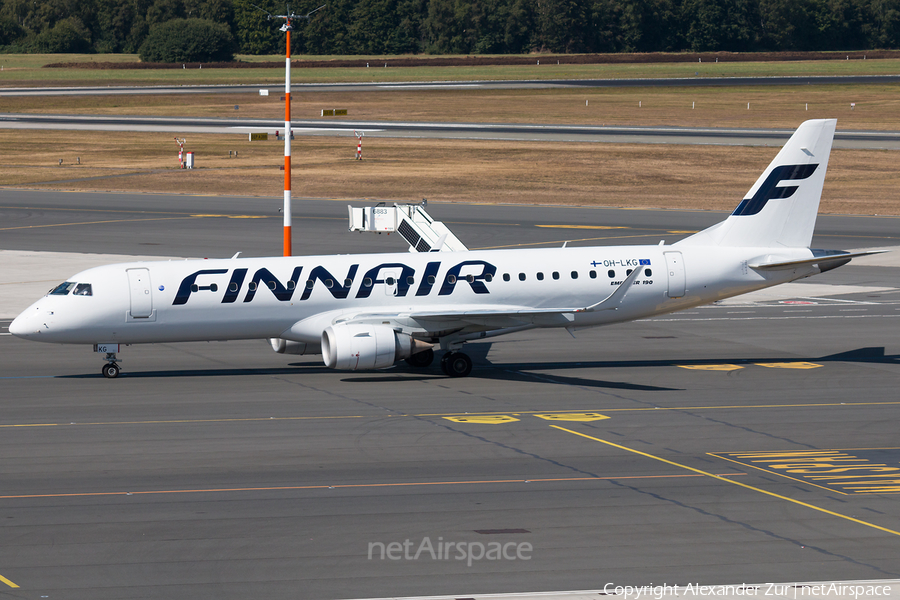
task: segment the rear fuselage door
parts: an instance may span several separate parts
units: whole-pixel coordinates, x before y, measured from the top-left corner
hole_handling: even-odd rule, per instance
[[[152,297],[149,270],[146,268],[127,269],[127,271],[130,287],[130,314],[132,318],[149,318],[152,314]]]
[[[678,298],[685,295],[686,284],[683,257],[680,252],[665,252],[666,266],[668,285],[668,297],[673,298]]]

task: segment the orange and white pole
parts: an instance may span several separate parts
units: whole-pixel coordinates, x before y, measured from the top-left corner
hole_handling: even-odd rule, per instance
[[[286,65],[285,88],[285,119],[284,196],[284,241],[283,256],[292,256],[292,237],[291,228],[292,224],[291,213],[291,127],[290,102],[291,80],[290,76],[291,40],[290,21],[287,21],[286,40]]]

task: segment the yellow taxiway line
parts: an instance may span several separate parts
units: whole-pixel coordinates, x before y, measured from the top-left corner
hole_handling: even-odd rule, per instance
[[[883,527],[869,522],[832,511],[785,496],[717,475],[640,451],[633,449],[596,437],[555,425],[551,425],[550,427],[575,435],[611,446],[628,452],[636,454],[708,477],[731,484],[792,503],[833,516],[895,535],[900,536],[900,532]]]

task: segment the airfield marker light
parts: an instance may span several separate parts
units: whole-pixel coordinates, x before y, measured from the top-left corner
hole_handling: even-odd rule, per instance
[[[325,6],[323,5],[304,15],[297,15],[291,12],[288,5],[285,15],[273,15],[267,11],[255,5],[251,5],[267,14],[269,20],[273,19],[282,19],[284,22],[279,30],[286,33],[286,38],[285,107],[285,132],[284,179],[283,256],[292,256],[291,209],[291,143],[292,135],[291,130],[290,97],[291,82],[290,75],[291,43],[292,20],[309,19],[311,15]]]

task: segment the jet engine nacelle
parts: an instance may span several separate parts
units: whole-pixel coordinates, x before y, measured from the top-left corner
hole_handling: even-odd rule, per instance
[[[408,335],[396,332],[388,326],[363,324],[348,324],[327,327],[323,332],[321,345],[324,364],[329,367],[340,370],[361,370],[385,368],[391,366],[397,361],[431,348],[431,344],[417,340]]]
[[[269,338],[269,342],[272,348],[276,353],[293,355],[316,354],[320,354],[321,350],[317,345],[294,341],[281,338]]]

